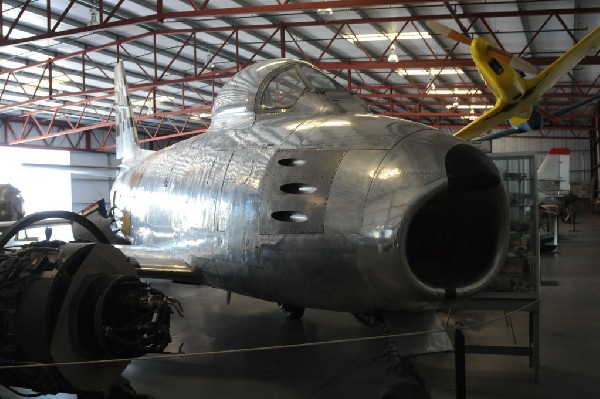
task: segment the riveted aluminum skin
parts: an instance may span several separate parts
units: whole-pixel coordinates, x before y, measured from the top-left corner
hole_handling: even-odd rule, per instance
[[[133,245],[155,246],[188,263],[187,278],[240,294],[301,306],[355,312],[374,310],[411,310],[429,308],[473,294],[489,282],[502,265],[508,244],[507,204],[504,190],[484,155],[455,138],[415,122],[371,114],[361,101],[337,86],[333,90],[317,88],[326,77],[314,67],[302,61],[278,60],[261,62],[244,69],[225,85],[215,103],[210,131],[154,153],[122,175],[114,185],[116,205],[131,221],[130,239]],[[264,107],[266,94],[284,73],[299,77],[308,86],[288,108]],[[470,244],[482,246],[485,253],[467,251]],[[154,277],[166,266],[150,268]]]

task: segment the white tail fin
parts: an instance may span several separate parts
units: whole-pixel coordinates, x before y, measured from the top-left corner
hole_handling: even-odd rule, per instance
[[[138,136],[135,124],[125,73],[123,62],[121,61],[115,66],[114,75],[115,110],[116,114],[116,158],[126,161],[138,157],[141,153]]]
[[[553,148],[548,153],[548,154],[538,169],[538,182],[539,190],[548,195],[564,195],[570,191],[570,181],[569,177],[570,169],[570,150],[567,148]]]

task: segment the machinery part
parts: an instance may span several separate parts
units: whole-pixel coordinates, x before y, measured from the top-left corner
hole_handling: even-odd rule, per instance
[[[140,356],[150,352],[160,352],[170,343],[169,327],[170,309],[170,299],[133,276],[98,274],[85,277],[75,297],[72,306],[73,322],[71,326],[80,351],[94,358],[102,358],[107,356],[111,358]],[[78,331],[92,332],[90,334],[78,334]]]
[[[23,199],[19,190],[11,185],[9,184],[0,184],[0,221],[6,221],[17,220],[23,217],[24,214],[23,209]]]
[[[128,364],[128,360],[106,363],[92,363],[96,359],[126,359],[152,352],[162,352],[170,341],[169,327],[171,307],[179,308],[178,302],[137,279],[134,268],[121,253],[110,245],[96,244],[49,242],[45,241],[17,249],[0,250],[0,365],[5,366],[40,363],[92,362],[87,364],[5,369],[0,372],[0,384],[30,389],[45,394],[103,391],[120,378],[120,374]]]
[[[86,218],[75,213],[67,211],[43,211],[28,215],[11,225],[7,231],[3,233],[0,239],[0,250],[3,249],[10,239],[14,237],[18,232],[28,227],[37,222],[47,219],[56,218],[64,219],[83,225],[94,237],[98,242],[108,244],[109,240],[99,228]]]
[[[292,320],[299,320],[303,317],[305,310],[305,308],[287,304],[283,303],[278,303],[278,305],[281,310],[286,318]]]

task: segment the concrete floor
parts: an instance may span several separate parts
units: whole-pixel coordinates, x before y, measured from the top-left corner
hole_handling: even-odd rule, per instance
[[[467,355],[467,398],[600,398],[600,346],[598,342],[600,298],[600,215],[579,216],[578,232],[569,232],[570,226],[562,225],[563,237],[557,254],[542,254],[542,280],[557,282],[558,286],[542,286],[541,325],[541,381],[533,384],[531,371],[524,357],[489,355]],[[383,351],[384,345],[376,340],[309,347],[198,355],[180,359],[136,360],[124,371],[137,391],[163,398],[378,398],[384,387],[396,380],[394,376],[386,374],[389,364],[386,359],[376,359]],[[297,322],[284,319],[274,304],[234,295],[230,305],[226,305],[226,293],[210,288],[156,281],[155,286],[180,299],[184,304],[186,316],[173,322],[173,343],[168,349],[175,351],[180,343],[184,343],[183,352],[209,352],[356,338],[378,335],[379,329],[362,326],[351,315],[308,309],[302,321]],[[420,373],[426,381],[434,399],[454,398],[454,354],[434,354],[419,358],[417,364]],[[511,344],[514,338],[503,319],[466,333],[467,343]],[[469,311],[460,313],[455,317],[465,324],[497,318],[502,312]],[[527,321],[525,312],[512,316],[518,345],[527,343]],[[0,398],[14,398],[18,397],[0,388]],[[72,398],[72,395],[58,395],[59,398]]]

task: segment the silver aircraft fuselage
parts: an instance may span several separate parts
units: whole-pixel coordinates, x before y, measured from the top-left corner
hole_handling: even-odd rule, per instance
[[[188,264],[196,281],[236,293],[297,306],[357,312],[375,310],[412,310],[430,308],[474,294],[490,281],[502,265],[508,243],[507,200],[496,168],[484,154],[456,138],[421,124],[370,113],[364,104],[308,63],[290,60],[261,61],[243,70],[224,86],[215,103],[210,131],[144,157],[125,162],[113,188],[116,207],[123,213],[122,229],[134,245],[157,247],[176,255]]]

